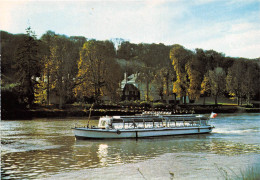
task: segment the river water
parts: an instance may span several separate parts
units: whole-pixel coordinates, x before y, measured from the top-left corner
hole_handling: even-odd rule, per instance
[[[209,170],[207,166],[202,165],[202,160],[206,160],[208,165],[212,166],[208,174],[212,173],[214,169],[216,179],[223,177],[223,173],[230,169],[234,172],[239,172],[245,167],[249,167],[259,165],[260,159],[260,114],[256,113],[244,114],[219,114],[217,118],[211,120],[211,124],[216,127],[211,134],[193,135],[152,138],[143,139],[105,140],[76,140],[71,127],[83,125],[87,125],[87,118],[77,119],[68,118],[66,119],[39,119],[18,121],[1,121],[1,179],[38,179],[47,178],[59,174],[81,170],[96,169],[110,167],[117,167],[130,164],[137,164],[141,162],[149,162],[154,159],[155,166],[161,166],[159,162],[162,158],[175,157],[167,160],[170,164],[175,162],[176,168],[171,171],[174,171],[175,177],[191,177],[191,175],[197,179],[203,179],[202,172]],[[154,172],[147,171],[146,178],[152,177]],[[179,167],[192,167],[186,173],[185,168],[180,170]],[[90,120],[91,125],[97,125],[97,120]],[[122,167],[120,171],[126,171]]]

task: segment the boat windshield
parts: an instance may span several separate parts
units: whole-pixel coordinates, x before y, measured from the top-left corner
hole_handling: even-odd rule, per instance
[[[98,126],[100,128],[107,128],[105,129],[109,128],[110,125],[111,127],[111,117],[104,117],[100,118]]]

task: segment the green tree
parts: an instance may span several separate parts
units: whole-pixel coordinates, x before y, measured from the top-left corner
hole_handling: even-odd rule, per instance
[[[240,75],[243,77],[242,89],[242,93],[246,98],[247,105],[248,104],[250,104],[250,99],[251,101],[252,97],[259,93],[260,75],[260,68],[258,63],[256,62],[250,62],[250,61],[246,63],[245,73]]]
[[[118,44],[117,42],[118,48],[116,52],[116,57],[119,64],[121,65],[122,71],[127,74],[131,74],[136,73],[136,70],[139,66],[140,62],[139,62],[137,57],[138,55],[138,45],[136,44],[131,43],[128,41],[123,41]]]
[[[224,69],[222,65],[223,63],[224,58],[225,60],[224,54],[217,52],[213,50],[206,50],[204,53],[206,57],[206,63],[205,61],[206,67],[206,69],[209,70],[214,70],[216,66],[217,67],[222,67],[225,71],[225,67]]]
[[[160,55],[161,55],[161,52],[158,45],[154,44],[144,44],[140,43],[142,44],[138,44],[138,55],[137,57],[140,62],[143,65],[139,66],[139,73],[138,78],[137,80],[144,84],[145,84],[145,97],[146,101],[151,101],[153,98],[150,93],[151,89],[155,87],[151,87],[152,80],[153,82],[154,80],[155,74],[157,67],[155,66],[156,62],[160,62],[158,61],[163,60]]]
[[[25,37],[23,41],[19,46],[17,50],[16,59],[16,71],[15,75],[17,78],[18,83],[19,81],[19,91],[21,100],[28,105],[29,109],[32,105],[34,100],[34,93],[35,77],[39,76],[39,75],[41,68],[39,61],[38,54],[38,46],[35,34],[34,33],[29,26],[26,30],[27,35]]]
[[[0,31],[1,41],[1,74],[6,76],[7,77],[12,81],[15,82],[17,78],[14,75],[16,71],[15,66],[16,62],[18,59],[16,58],[18,46],[20,49],[22,44],[24,44],[24,40],[28,37],[25,37],[28,35],[22,34],[14,35],[4,31]]]
[[[131,60],[137,56],[138,50],[138,46],[135,44],[131,43],[128,41],[123,41],[119,46],[118,50],[117,51],[117,58],[121,59],[125,59],[127,61]]]

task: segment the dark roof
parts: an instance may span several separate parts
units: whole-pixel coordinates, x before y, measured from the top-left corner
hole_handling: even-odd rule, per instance
[[[139,91],[139,89],[135,86],[132,84],[125,84],[124,91],[126,90],[129,91]]]

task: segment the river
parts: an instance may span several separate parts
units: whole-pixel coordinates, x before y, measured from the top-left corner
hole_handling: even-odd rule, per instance
[[[134,166],[137,174],[134,178],[153,179],[159,178],[165,175],[170,178],[173,176],[178,179],[188,179],[192,178],[201,179],[208,177],[207,179],[220,179],[227,175],[234,176],[249,167],[259,166],[260,158],[260,113],[240,114],[220,114],[210,122],[216,127],[211,134],[176,136],[155,138],[114,140],[76,140],[71,127],[83,125],[87,124],[87,118],[77,119],[70,118],[62,119],[40,119],[16,121],[1,121],[1,179],[38,179],[54,177],[61,174],[74,172],[67,177],[77,177],[77,171],[84,170],[89,173],[88,179],[95,179],[95,175],[100,171],[104,177],[108,179],[113,178],[113,172],[118,171],[123,174]],[[91,125],[97,125],[97,120],[90,120]],[[158,174],[152,170],[163,168]],[[95,170],[93,174],[91,170]]]

